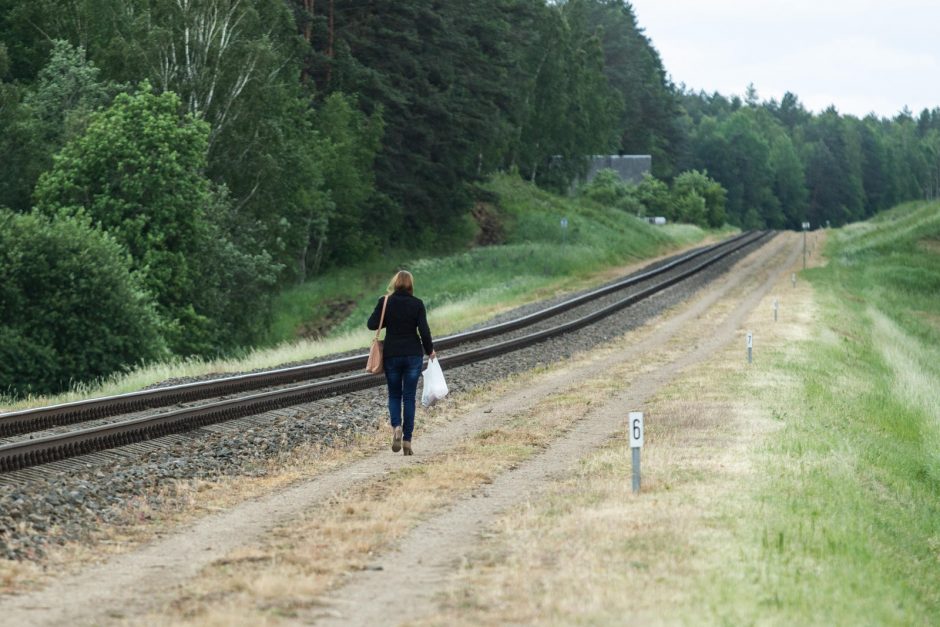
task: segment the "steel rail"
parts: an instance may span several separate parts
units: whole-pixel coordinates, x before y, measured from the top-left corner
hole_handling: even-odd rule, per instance
[[[365,368],[367,353],[309,364],[158,388],[84,400],[0,414],[0,437],[7,437],[47,428],[188,402],[326,377]],[[720,249],[754,237],[754,233],[745,233],[677,258],[656,268],[627,278],[516,319],[474,330],[443,337],[435,340],[435,347],[444,350],[523,328],[572,309],[583,304],[665,273],[683,264]]]
[[[328,397],[381,385],[385,380],[382,375],[356,374],[336,379],[306,384],[164,413],[0,446],[0,472],[5,472],[142,441],[207,425],[289,406],[307,403]],[[621,309],[651,296],[699,272],[739,250],[768,237],[771,232],[764,232],[712,257],[685,271],[579,318],[538,332],[440,358],[442,366],[453,367],[482,360],[516,350],[556,336],[582,328]]]

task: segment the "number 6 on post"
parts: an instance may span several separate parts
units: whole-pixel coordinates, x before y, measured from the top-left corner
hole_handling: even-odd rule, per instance
[[[634,494],[639,494],[641,482],[640,457],[640,451],[644,441],[643,424],[643,412],[629,412],[629,419],[628,426],[630,445],[632,452],[632,463],[633,477],[632,486]]]
[[[644,443],[643,422],[643,412],[629,412],[629,428],[630,448],[638,448],[642,447]]]

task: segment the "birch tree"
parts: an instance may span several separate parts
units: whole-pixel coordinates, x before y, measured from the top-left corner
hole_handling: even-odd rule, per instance
[[[249,33],[248,28],[256,19],[249,3],[239,0],[170,0],[163,21],[162,44],[157,51],[157,64],[154,75],[158,87],[164,91],[173,91],[180,95],[188,112],[209,122],[211,126],[210,144],[240,116],[239,104],[249,83],[256,81],[264,82],[269,77],[262,74],[259,66],[263,52],[256,34]]]

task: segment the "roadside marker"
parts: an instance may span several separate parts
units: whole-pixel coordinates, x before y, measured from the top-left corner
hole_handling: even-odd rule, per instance
[[[639,494],[641,482],[640,451],[643,445],[644,439],[643,412],[629,412],[629,423],[628,427],[630,444],[632,452],[632,468],[633,472],[632,483],[633,494]]]
[[[773,302],[774,321],[776,322],[778,319],[778,299],[775,298]]]
[[[746,342],[747,354],[748,364],[752,363],[752,358],[753,336],[749,331],[746,335]]]

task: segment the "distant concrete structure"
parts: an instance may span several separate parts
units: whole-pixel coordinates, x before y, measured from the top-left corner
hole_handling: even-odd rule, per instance
[[[594,179],[598,172],[604,169],[610,169],[616,172],[624,182],[634,184],[639,183],[645,174],[651,174],[651,155],[596,155],[591,158],[589,169],[584,182],[588,183]]]

